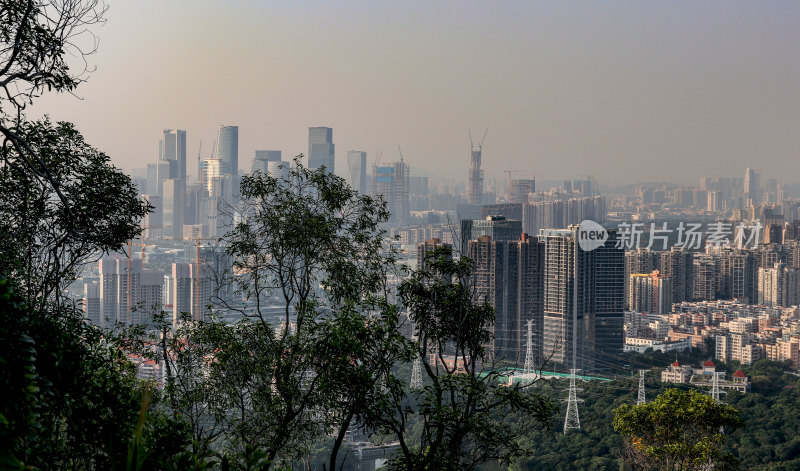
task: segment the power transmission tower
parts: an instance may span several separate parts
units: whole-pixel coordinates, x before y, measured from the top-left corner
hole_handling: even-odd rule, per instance
[[[564,428],[564,433],[566,434],[568,430],[573,429],[580,430],[580,421],[577,403],[582,401],[581,399],[577,399],[577,391],[581,389],[576,388],[576,374],[580,369],[570,369],[570,383],[567,402],[568,403],[567,410],[565,417]]]
[[[638,392],[637,405],[640,405],[646,403],[645,394],[645,389],[644,382],[645,370],[639,370],[639,387]]]
[[[421,361],[421,357],[417,356],[413,364],[411,375],[410,388],[413,390],[422,388],[422,379],[421,372],[422,366]]]
[[[725,392],[720,390],[719,385],[719,375],[724,375],[724,372],[714,372],[712,378],[712,388],[710,393],[713,399],[718,402],[720,401],[720,394],[724,394]]]
[[[410,384],[410,388],[413,390],[422,388],[422,380],[421,371],[422,367],[421,358],[418,354],[414,361],[412,368]],[[415,325],[412,324],[412,341],[416,342],[418,339],[418,334],[417,336]]]
[[[524,373],[527,374],[533,373],[535,369],[535,365],[533,343],[533,319],[527,321],[527,331],[526,335],[527,339],[526,348],[526,354],[524,366]]]
[[[720,390],[719,385],[719,379],[720,375],[725,375],[724,371],[719,373],[715,371],[712,377],[712,388],[710,393],[713,400],[717,402],[721,402],[720,398],[720,394],[724,394],[727,392]],[[724,434],[724,426],[720,426],[719,432]]]

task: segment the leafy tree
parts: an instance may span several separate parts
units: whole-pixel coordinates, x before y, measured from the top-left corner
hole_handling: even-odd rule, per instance
[[[731,469],[736,466],[736,459],[731,455],[722,451],[726,430],[730,432],[744,425],[737,410],[731,406],[716,401],[709,396],[692,390],[669,389],[651,402],[635,406],[624,404],[616,409],[613,424],[616,431],[627,438],[624,458],[633,469],[684,470]]]
[[[14,129],[36,153],[58,184],[63,200],[55,194],[52,186],[40,185],[36,178],[27,168],[11,165],[0,166],[0,263],[9,275],[14,278],[27,302],[41,311],[48,302],[60,303],[63,289],[74,280],[80,268],[99,253],[118,250],[124,242],[140,232],[139,223],[148,210],[148,205],[137,197],[137,190],[129,178],[109,163],[109,157],[88,145],[78,131],[69,123],[52,123],[46,119],[39,122],[24,122]],[[0,148],[0,156],[7,161],[15,161],[19,155],[16,146],[6,145]]]
[[[80,312],[68,306],[52,307],[43,312],[33,312],[15,291],[11,280],[1,279],[0,287],[0,381],[0,466],[31,466],[37,469],[119,469],[126,461],[139,411],[147,418],[140,428],[140,448],[151,452],[139,454],[140,462],[148,464],[149,469],[160,469],[156,462],[163,457],[176,455],[187,442],[181,423],[170,420],[155,409],[141,408],[148,389],[136,377],[133,366],[100,331],[84,322]]]
[[[73,92],[88,76],[90,69],[85,58],[96,50],[96,38],[92,32],[92,26],[103,23],[106,7],[100,0],[0,0],[0,130],[3,152],[0,156],[4,163],[27,175],[33,181],[61,200],[63,211],[70,217],[77,217],[78,208],[73,209],[62,185],[66,183],[53,173],[54,169],[39,153],[39,149],[30,142],[24,131],[24,109],[45,92]],[[68,56],[75,60],[71,65],[67,63]]]
[[[102,22],[105,6],[97,0],[0,0],[0,233],[0,324],[0,395],[2,399],[0,425],[0,456],[3,465],[41,469],[161,469],[160,457],[176,455],[189,440],[182,423],[171,420],[151,406],[159,401],[135,376],[135,370],[110,336],[84,323],[81,312],[62,298],[62,290],[73,281],[82,264],[98,253],[118,250],[124,242],[139,232],[138,223],[149,207],[138,199],[132,180],[110,165],[108,157],[87,144],[71,123],[51,123],[49,119],[27,122],[23,110],[45,91],[72,92],[87,76],[88,68],[76,68],[65,58],[74,57],[78,66],[94,48],[91,26]]]
[[[222,241],[235,261],[228,279],[247,302],[235,305],[228,296],[216,296],[214,308],[240,312],[243,321],[228,325],[211,316],[198,322],[184,323],[185,329],[163,335],[173,346],[163,345],[167,370],[167,402],[182,410],[188,407],[202,407],[202,423],[214,422],[221,435],[204,439],[222,451],[231,466],[245,469],[256,461],[265,469],[299,460],[322,435],[337,431],[327,466],[334,468],[348,428],[369,426],[377,410],[389,403],[385,396],[400,383],[392,377],[392,367],[398,358],[409,359],[405,340],[399,333],[399,309],[387,301],[389,274],[397,269],[393,250],[383,245],[384,233],[380,226],[389,218],[383,201],[359,194],[340,178],[323,170],[305,169],[297,159],[287,178],[279,180],[261,173],[242,178],[240,219]],[[202,384],[202,399],[190,396],[199,389],[189,386]],[[200,356],[181,364],[182,359],[196,351]]]
[[[413,322],[417,344],[415,353],[420,358],[427,381],[423,391],[393,391],[393,414],[384,418],[383,427],[395,434],[400,444],[401,454],[390,463],[390,469],[471,470],[490,460],[510,461],[524,455],[527,450],[521,438],[523,434],[550,423],[555,406],[549,398],[534,391],[531,384],[506,387],[501,381],[502,372],[483,366],[487,359],[486,345],[491,341],[490,327],[494,321],[494,310],[488,303],[476,303],[470,286],[472,263],[468,258],[453,259],[451,247],[441,247],[427,254],[424,265],[399,287],[399,295]],[[418,418],[421,423],[418,433],[413,433],[408,426]]]

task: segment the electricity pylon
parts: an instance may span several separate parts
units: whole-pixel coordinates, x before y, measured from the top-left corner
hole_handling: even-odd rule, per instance
[[[639,387],[638,392],[637,405],[640,405],[646,403],[645,394],[645,389],[644,382],[645,370],[639,370]]]
[[[526,354],[524,366],[524,373],[527,374],[533,373],[535,369],[535,364],[533,346],[533,319],[527,321],[527,331],[526,335],[527,339],[526,348]]]
[[[713,399],[718,402],[720,401],[720,394],[724,394],[725,392],[720,390],[719,385],[719,375],[724,375],[724,372],[714,372],[712,379],[712,388],[710,393],[712,398]]]
[[[422,388],[422,379],[421,372],[422,366],[421,361],[421,357],[417,356],[414,361],[411,374],[410,388],[413,390]]]
[[[579,390],[576,386],[576,374],[580,369],[570,369],[570,383],[567,402],[567,411],[565,416],[564,429],[564,433],[566,434],[568,430],[573,429],[580,430],[580,421],[577,403],[583,401],[577,398],[577,391]]]
[[[414,390],[417,389],[422,389],[422,377],[421,370],[422,368],[421,357],[418,352],[412,367],[410,383],[410,389]],[[412,323],[412,341],[417,342],[418,338],[415,327]]]

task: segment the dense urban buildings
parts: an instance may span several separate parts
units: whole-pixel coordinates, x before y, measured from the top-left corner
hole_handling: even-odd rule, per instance
[[[790,319],[767,309],[790,309],[800,303],[800,202],[782,198],[782,186],[748,168],[743,178],[702,179],[698,187],[639,185],[632,200],[601,193],[593,177],[561,181],[555,186],[538,188],[534,179],[512,178],[492,180],[486,189],[481,145],[472,145],[467,184],[446,184],[415,172],[402,157],[394,162],[369,162],[365,151],[348,151],[345,177],[357,191],[383,197],[391,214],[386,233],[412,268],[422,268],[425,255],[438,245],[451,245],[455,256],[469,256],[475,268],[471,280],[477,302],[489,302],[496,310],[492,344],[487,346],[494,361],[521,367],[528,355],[539,366],[546,360],[557,370],[575,367],[588,371],[612,370],[623,351],[678,351],[716,341],[719,359],[749,362],[759,358],[793,358],[793,333],[784,329],[777,337],[772,329]],[[139,257],[110,258],[99,265],[96,279],[89,274],[79,288],[88,321],[109,328],[116,322],[145,323],[144,310],[138,317],[128,306],[148,304],[167,310],[176,324],[183,313],[199,319],[211,305],[242,302],[233,290],[221,286],[219,275],[234,263],[211,246],[229,227],[221,212],[235,206],[238,171],[238,126],[221,126],[215,153],[200,155],[197,181],[187,187],[185,130],[165,130],[161,136],[159,160],[138,172],[137,184],[154,209],[145,219]],[[331,127],[310,127],[309,132],[309,167],[333,169],[334,148]],[[291,165],[280,150],[255,150],[251,170],[285,179]],[[583,251],[575,241],[577,225],[587,220],[603,224],[610,237],[598,249]],[[773,314],[753,314],[754,321],[701,309],[702,303],[727,302]],[[729,229],[729,236],[712,239],[710,223]],[[687,239],[686,229],[694,224],[700,226],[698,239]],[[533,331],[531,341],[526,338],[529,322]],[[757,222],[760,228],[747,228]]]

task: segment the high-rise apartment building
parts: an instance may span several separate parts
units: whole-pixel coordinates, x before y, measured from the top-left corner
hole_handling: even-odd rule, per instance
[[[167,303],[171,308],[173,327],[176,327],[184,315],[192,316],[193,287],[193,265],[185,262],[177,262],[172,264],[171,276],[167,280],[167,291],[169,298]]]
[[[476,240],[483,236],[489,236],[492,241],[509,241],[518,240],[523,233],[521,221],[507,219],[503,216],[494,215],[481,219],[463,219],[461,222],[461,239],[462,253],[467,254],[467,242],[470,240]]]
[[[104,328],[105,324],[102,312],[102,308],[100,292],[100,284],[96,281],[92,280],[84,283],[83,303],[84,318],[90,323],[100,328]]]
[[[800,305],[800,269],[785,266],[783,263],[777,263],[770,268],[758,268],[758,303],[770,306],[782,306],[786,307]]]
[[[694,265],[693,260],[694,256],[693,252],[674,247],[669,251],[663,251],[657,252],[658,262],[653,269],[658,269],[663,276],[672,279],[673,293],[672,298],[674,303],[689,301],[693,301],[693,281]]]
[[[744,302],[755,302],[758,297],[757,293],[758,277],[758,266],[759,258],[757,254],[751,251],[727,248],[723,248],[715,254],[718,260],[717,264],[719,272],[718,277],[718,291],[715,296],[719,299],[737,299]]]
[[[142,267],[141,259],[118,256],[102,257],[99,262],[99,270],[100,276],[99,285],[100,307],[102,314],[102,322],[106,327],[110,327],[116,322],[128,324],[137,322],[133,313],[140,294]]]
[[[635,312],[657,314],[668,314],[672,312],[672,286],[671,279],[662,276],[658,270],[648,273],[633,273],[628,276],[628,288],[627,292],[628,300],[628,309]]]
[[[332,140],[332,128],[326,127],[309,127],[308,168],[313,170],[324,166],[329,174],[334,172],[335,147]]]
[[[509,203],[528,203],[530,194],[535,192],[535,179],[509,179]]]
[[[719,289],[718,264],[718,258],[710,254],[696,254],[693,259],[693,301],[714,300]]]
[[[233,269],[233,257],[227,253],[224,247],[219,245],[201,245],[196,249],[199,256],[199,276],[200,284],[204,285],[200,294],[195,301],[198,305],[194,312],[203,314],[206,307],[212,303],[214,299],[220,300],[230,304],[234,297],[234,286],[228,281]]]
[[[468,242],[467,256],[473,260],[472,284],[476,302],[487,302],[495,308],[495,321],[493,325],[493,339],[490,351],[496,360],[506,360],[522,365],[525,361],[527,322],[533,321],[534,340],[534,362],[541,367],[542,355],[542,343],[539,335],[542,330],[542,277],[543,271],[542,258],[544,245],[534,238],[523,234],[515,241],[493,241],[490,236],[484,235]]]
[[[367,188],[366,168],[367,164],[366,160],[367,158],[366,152],[350,150],[347,154],[347,160],[350,182],[351,186],[362,194],[366,194]]]
[[[584,220],[590,220],[600,223],[605,222],[607,213],[605,197],[597,196],[595,197],[581,197],[565,199],[551,199],[540,201],[536,201],[522,205],[522,215],[523,231],[530,234],[538,234],[540,229],[564,229],[573,224],[579,224]]]
[[[449,245],[444,243],[438,238],[430,238],[432,239],[427,239],[423,242],[417,244],[417,248],[416,259],[417,263],[416,268],[418,270],[424,269],[426,256],[435,249],[442,246]]]
[[[630,275],[635,274],[650,273],[659,267],[658,260],[658,252],[645,249],[625,251],[625,274],[626,284],[625,288],[626,310],[633,310],[628,303],[630,298],[629,285]]]
[[[145,215],[142,227],[144,231],[143,235],[145,239],[153,240],[161,237],[163,225],[163,201],[161,196],[157,195],[146,194],[141,197],[150,204],[153,209]]]
[[[543,229],[538,238],[544,245],[544,313],[543,318],[544,356],[552,355],[552,360],[566,367],[588,370],[604,369],[617,362],[612,360],[622,352],[623,342],[625,276],[624,250],[616,248],[617,236],[616,231],[608,231],[609,237],[604,245],[592,251],[583,251],[576,243],[577,225],[567,229],[549,230]]]
[[[163,297],[164,273],[159,270],[142,270],[140,280],[140,284],[138,296],[136,302],[136,309],[135,314],[139,323],[148,324],[152,322],[153,315],[159,313],[163,308]]]

